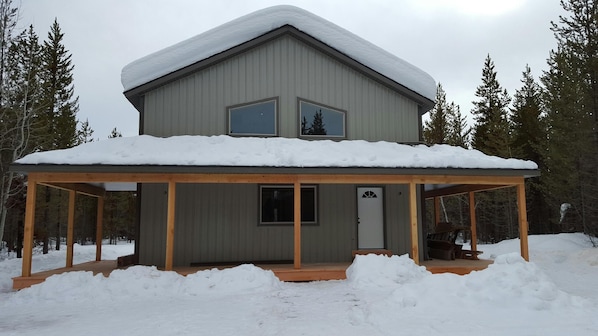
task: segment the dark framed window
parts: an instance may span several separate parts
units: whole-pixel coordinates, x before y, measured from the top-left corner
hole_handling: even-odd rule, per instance
[[[338,109],[300,99],[299,102],[299,110],[300,136],[305,137],[341,138],[346,138],[346,112]]]
[[[228,135],[242,135],[277,136],[277,99],[269,99],[267,100],[232,106],[227,108],[228,118]]]
[[[260,224],[293,224],[294,220],[294,189],[292,185],[262,185],[260,188]],[[317,212],[317,186],[301,186],[301,220],[302,224],[316,224]]]

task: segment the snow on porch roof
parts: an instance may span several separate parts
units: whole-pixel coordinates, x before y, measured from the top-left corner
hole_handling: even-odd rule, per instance
[[[434,102],[436,91],[436,85],[434,79],[427,73],[407,62],[365,40],[342,28],[318,16],[297,7],[284,5],[266,8],[241,17],[174,45],[146,56],[127,65],[123,69],[121,75],[121,81],[125,91],[138,87],[151,81],[222,52],[286,25],[292,26],[315,38],[413,91]]]
[[[446,145],[407,145],[388,142],[370,142],[359,140],[332,141],[328,140],[308,140],[284,138],[241,138],[224,135],[216,136],[177,136],[162,138],[145,135],[117,138],[84,144],[68,149],[34,153],[15,161],[16,165],[106,165],[129,166],[190,166],[255,167],[344,167],[367,168],[453,168],[476,169],[511,169],[534,170],[538,168],[534,162],[515,159],[507,159],[486,155],[479,151]]]

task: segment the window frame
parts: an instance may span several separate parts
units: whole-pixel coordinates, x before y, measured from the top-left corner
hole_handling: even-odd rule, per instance
[[[314,139],[347,139],[347,111],[342,109],[337,108],[327,105],[298,97],[297,100],[298,129],[299,138]],[[343,135],[306,135],[302,134],[302,125],[301,127],[303,117],[302,114],[302,103],[304,103],[316,106],[316,107],[336,112],[342,115],[342,123]]]
[[[294,225],[294,221],[285,221],[267,222],[263,221],[263,196],[262,189],[285,189],[289,190],[294,191],[294,186],[291,184],[262,184],[258,186],[258,226],[290,226]],[[308,189],[313,189],[314,201],[313,207],[314,209],[314,217],[313,221],[306,221],[302,220],[301,225],[315,226],[319,225],[319,200],[318,191],[319,189],[317,185],[301,185],[301,190]]]
[[[259,100],[228,106],[226,108],[226,126],[227,130],[226,134],[230,136],[235,136],[240,137],[249,136],[270,137],[274,137],[278,136],[279,132],[279,101],[278,97],[272,97]],[[234,110],[261,104],[267,103],[272,101],[274,104],[274,133],[233,133],[232,130],[231,123],[233,119],[231,116],[232,111]]]

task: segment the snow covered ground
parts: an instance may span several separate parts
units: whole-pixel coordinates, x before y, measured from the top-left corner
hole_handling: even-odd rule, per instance
[[[220,271],[214,270],[204,271],[184,277],[172,272],[161,272],[152,267],[132,267],[126,270],[113,272],[109,278],[84,272],[75,272],[52,277],[42,284],[17,292],[10,291],[10,277],[20,274],[20,260],[11,259],[0,262],[0,335],[149,335],[384,335],[598,335],[598,249],[592,248],[588,238],[580,234],[530,236],[531,263],[526,263],[518,255],[519,241],[513,240],[493,245],[481,245],[482,257],[495,259],[495,263],[488,269],[465,276],[448,274],[432,275],[406,257],[358,256],[348,271],[348,280],[305,283],[280,283],[271,272],[248,265]],[[65,258],[64,251],[34,256],[34,270],[63,266]],[[103,247],[103,258],[111,258],[132,252],[132,245],[108,245]],[[94,259],[95,246],[75,246],[75,263]]]

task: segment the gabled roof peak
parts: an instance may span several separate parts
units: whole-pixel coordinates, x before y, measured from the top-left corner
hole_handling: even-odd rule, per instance
[[[121,79],[125,92],[130,90],[210,57],[284,26],[289,25],[307,34],[420,95],[434,102],[436,87],[434,79],[422,70],[350,32],[328,21],[305,10],[290,5],[281,5],[263,9],[241,17],[169,47],[148,55],[125,66],[122,71]]]

